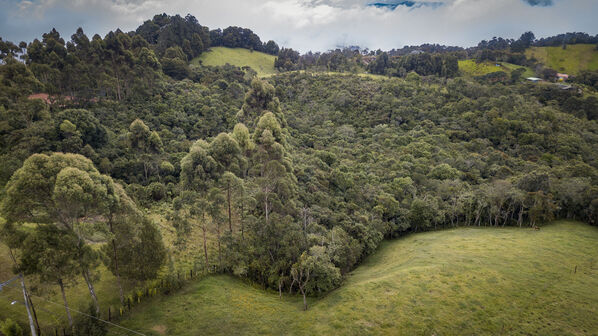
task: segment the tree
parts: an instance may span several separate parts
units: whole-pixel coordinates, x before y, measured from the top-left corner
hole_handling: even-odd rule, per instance
[[[225,202],[225,199],[218,188],[211,188],[208,192],[208,206],[207,211],[211,218],[213,224],[216,229],[217,234],[218,254],[219,266],[219,270],[222,271],[223,269],[222,259],[221,236],[221,225],[223,221],[223,217],[222,214],[223,210],[222,206]]]
[[[145,181],[148,181],[151,173],[156,170],[156,154],[159,154],[163,152],[163,143],[158,133],[154,131],[152,132],[148,126],[140,119],[136,119],[129,125],[129,131],[127,134],[130,148],[134,149],[136,153],[142,156],[144,171],[144,175]]]
[[[264,52],[272,55],[276,55],[278,54],[280,49],[276,42],[272,40],[270,40],[264,44]]]
[[[284,125],[285,121],[281,109],[279,99],[275,95],[275,88],[270,84],[257,78],[254,78],[251,83],[251,89],[246,93],[243,106],[242,107],[237,114],[237,118],[246,125],[254,126],[256,122],[262,115],[266,111],[270,111],[278,118],[280,123]]]
[[[191,146],[188,153],[181,161],[181,180],[183,187],[189,190],[200,191],[207,191],[211,184],[212,180],[217,180],[221,173],[218,162],[209,154],[209,144],[203,140],[199,140]]]
[[[151,222],[148,218],[141,216],[134,216],[136,217],[122,218],[120,220],[131,221],[127,223],[120,223],[117,220],[114,230],[114,245],[116,248],[118,258],[109,258],[106,262],[109,270],[126,278],[134,280],[143,281],[156,278],[158,272],[162,266],[166,256],[166,249],[164,245],[159,231],[155,224]],[[107,255],[110,251],[110,247],[106,244],[103,249]]]
[[[205,262],[205,271],[209,271],[209,262],[207,244],[207,232],[208,224],[205,216],[210,205],[206,199],[200,197],[197,192],[189,190],[184,190],[180,195],[173,200],[173,208],[187,218],[197,222],[201,229],[203,234],[203,246]]]
[[[306,295],[310,293],[327,291],[337,286],[341,279],[339,269],[334,266],[329,257],[325,248],[321,246],[312,246],[309,252],[303,252],[298,261],[292,266],[291,275],[293,279],[293,283],[296,283],[303,297],[304,310],[307,310],[307,306]]]
[[[242,189],[242,180],[237,177],[231,172],[226,172],[222,175],[221,182],[222,186],[226,193],[227,210],[228,216],[229,230],[231,234],[233,232],[232,217],[232,194],[237,190]]]
[[[76,274],[79,273],[80,267],[78,256],[78,237],[71,232],[57,227],[53,225],[39,225],[27,238],[23,243],[27,248],[23,249],[22,254],[22,262],[18,270],[27,275],[35,274],[38,275],[41,281],[59,285],[69,324],[73,329],[73,321],[65,292],[65,286],[74,280]]]

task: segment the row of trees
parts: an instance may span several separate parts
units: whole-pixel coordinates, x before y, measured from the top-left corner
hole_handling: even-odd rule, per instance
[[[408,73],[413,71],[422,76],[430,76],[432,75],[444,77],[453,77],[459,74],[458,60],[456,56],[449,54],[437,54],[421,53],[392,58],[385,51],[372,62],[368,65],[368,69],[371,73],[392,76],[404,77]]]

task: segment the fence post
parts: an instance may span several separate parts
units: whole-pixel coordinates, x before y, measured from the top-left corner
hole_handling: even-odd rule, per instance
[[[111,309],[112,308],[108,307],[108,320],[110,323],[111,319]]]

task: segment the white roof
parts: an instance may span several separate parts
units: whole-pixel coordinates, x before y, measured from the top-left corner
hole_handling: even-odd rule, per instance
[[[532,77],[528,77],[527,80],[534,81],[540,81],[541,79],[542,78]]]

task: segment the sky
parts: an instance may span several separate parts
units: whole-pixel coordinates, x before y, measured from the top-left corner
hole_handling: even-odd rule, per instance
[[[280,45],[302,51],[324,51],[338,47],[357,45],[363,48],[387,50],[425,43],[435,43],[467,47],[476,45],[479,41],[493,37],[518,38],[524,31],[533,31],[537,37],[550,36],[566,32],[584,32],[594,35],[598,34],[598,0],[167,0],[0,0],[0,37],[15,42],[24,41],[29,42],[55,27],[67,41],[79,26],[90,37],[97,33],[103,36],[111,30],[118,28],[124,31],[133,30],[144,21],[159,13],[190,15],[195,16],[201,24],[210,28],[225,28],[232,25],[249,28],[258,34],[263,41],[272,39]]]

